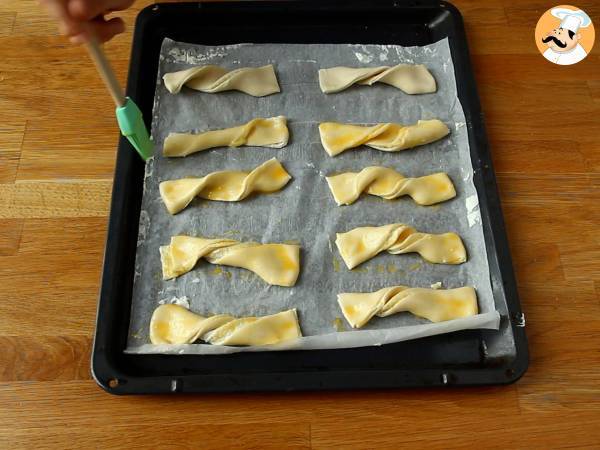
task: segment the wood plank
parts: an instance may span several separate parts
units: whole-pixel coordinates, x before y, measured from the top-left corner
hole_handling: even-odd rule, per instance
[[[21,136],[22,148],[18,176],[19,180],[66,178],[91,178],[106,179],[112,176],[119,132],[114,115],[114,106],[84,48],[69,45],[60,37],[48,38],[46,44],[35,37],[25,35],[0,42],[6,49],[4,57],[0,62],[0,71],[6,83],[0,83],[0,109],[6,117],[14,121],[25,116],[30,118],[27,133]],[[129,44],[116,41],[107,46],[107,53],[123,86],[126,78],[127,58]],[[46,70],[31,70],[27,62],[21,57],[26,53]],[[86,80],[85,95],[81,89],[81,80]],[[95,160],[93,164],[83,163],[91,158]],[[35,86],[44,86],[44,89],[30,89]]]
[[[2,350],[0,354],[0,382],[15,381],[81,380],[91,378],[89,367],[92,342],[91,336],[0,336],[0,346]]]
[[[502,198],[502,203],[517,203],[534,205],[555,204],[575,204],[587,201],[593,201],[598,198],[598,192],[594,186],[596,175],[587,173],[574,175],[554,173],[550,176],[543,174],[529,174],[499,173],[497,177],[499,188]]]
[[[11,301],[0,301],[0,317],[10,317],[10,320],[0,320],[0,335],[46,335],[50,336],[91,335],[94,328],[98,288],[105,238],[106,218],[102,217],[93,218],[25,219],[23,226],[19,252],[13,256],[0,257],[0,278],[2,282],[2,298]]]
[[[595,409],[600,406],[600,398],[596,394],[600,393],[600,386],[596,384],[598,370],[600,369],[600,351],[595,344],[595,340],[588,338],[597,334],[600,329],[600,320],[588,317],[585,321],[574,321],[558,320],[551,324],[547,322],[538,325],[535,317],[531,318],[528,337],[532,345],[531,359],[532,363],[530,376],[517,385],[519,389],[525,386],[539,386],[544,383],[561,379],[564,384],[563,388],[570,386],[576,389],[585,386],[595,386],[594,397],[589,399],[596,401]],[[582,357],[586,358],[584,364],[577,363]],[[577,371],[572,370],[574,365],[579,367]],[[561,339],[556,339],[557,335]]]
[[[21,182],[14,184],[6,184],[0,185],[0,218],[33,218],[66,217],[107,217],[111,191],[111,182],[107,180],[87,180],[85,181],[51,182]]]
[[[600,80],[588,80],[587,83],[592,97],[595,102],[600,102]]]
[[[522,281],[545,281],[553,277],[553,283],[563,280],[589,280],[600,279],[597,262],[600,258],[600,243],[597,232],[600,221],[600,210],[596,208],[586,208],[576,195],[573,203],[559,199],[553,202],[546,200],[531,201],[521,198],[517,201],[510,197],[505,203],[504,213],[514,258]],[[548,205],[552,203],[552,214],[548,213]],[[573,229],[578,233],[568,232]]]
[[[598,139],[596,133],[598,126],[592,119],[597,113],[595,110],[583,111],[579,121],[574,117],[562,117],[556,111],[541,111],[536,115],[527,112],[521,113],[520,111],[526,111],[525,106],[518,105],[518,112],[519,121],[512,127],[507,126],[511,113],[507,111],[490,111],[485,113],[485,118],[491,141],[493,143],[499,140],[504,141],[511,141],[518,140],[520,135],[522,142],[546,140],[555,140],[559,142],[569,140],[576,130],[585,130],[585,134],[577,140],[581,145],[591,143],[594,148],[594,153],[588,153],[588,157],[593,161],[594,165],[598,165]],[[556,152],[561,152],[567,158],[570,154],[570,149],[557,149]],[[513,110],[512,116],[516,116]]]
[[[512,234],[509,233],[509,238],[511,253],[513,256],[514,265],[518,280],[532,282],[543,282],[550,279],[554,282],[561,282],[565,280],[565,277],[560,258],[560,252],[556,244],[533,243],[523,243],[517,238],[512,238]]]
[[[534,438],[541,422],[554,429],[561,422],[568,428],[576,426],[586,432],[571,436],[571,442],[584,444],[594,437],[590,432],[592,426],[600,422],[599,415],[583,411],[572,411],[570,421],[556,421],[563,414],[554,412],[552,405],[542,413],[523,415],[506,407],[514,403],[513,389],[497,388],[371,392],[316,394],[203,396],[187,396],[184,401],[167,401],[165,397],[119,398],[106,395],[90,382],[77,381],[73,382],[49,382],[33,384],[13,383],[10,391],[0,384],[0,399],[6,407],[0,413],[0,435],[7,434],[12,423],[21,422],[21,429],[49,429],[66,424],[73,429],[84,428],[89,423],[95,423],[95,429],[114,426],[114,416],[118,416],[120,424],[134,423],[136,427],[116,434],[126,437],[137,430],[160,426],[161,422],[177,417],[176,425],[186,429],[201,424],[217,431],[221,427],[235,428],[241,423],[270,423],[277,416],[277,426],[311,422],[311,441],[317,447],[330,445],[355,446],[365,442],[365,436],[356,429],[361,424],[361,430],[391,420],[409,421],[419,414],[420,420],[405,429],[391,427],[388,433],[374,433],[367,439],[374,448],[385,447],[385,443],[427,442],[427,436],[441,443],[467,443],[472,439],[489,443],[505,427],[509,427],[519,439],[528,436],[528,442],[562,443],[566,428],[561,428],[547,436],[538,436],[538,442]],[[464,433],[465,419],[462,411],[477,415],[477,433]],[[233,405],[253,404],[259,398],[264,408],[237,408]],[[81,398],[87,398],[96,407],[83,409],[80,405]],[[60,391],[62,401],[58,404],[54,402],[52,392]],[[38,407],[29,414],[22,412],[32,403]],[[502,416],[502,422],[498,420],[498,409],[511,412]],[[423,402],[423,396],[435,393],[428,402]],[[113,418],[104,413],[109,409],[114,412]],[[12,408],[18,403],[22,408]]]
[[[0,256],[11,256],[16,254],[19,248],[23,224],[23,219],[0,219]]]
[[[20,257],[29,258],[36,255],[53,256],[63,255],[76,248],[79,254],[89,254],[95,257],[103,251],[100,247],[104,244],[107,222],[105,217],[83,217],[76,220],[69,218],[52,218],[28,219],[24,221],[24,226],[19,254]]]
[[[560,255],[561,264],[566,280],[592,279],[595,280],[600,280],[600,268],[597,263],[600,259],[600,243],[598,240],[597,228],[593,235],[584,236],[579,234],[581,245],[578,246],[558,243]],[[588,242],[594,239],[596,240],[591,245],[587,245],[583,242]]]
[[[61,448],[68,442],[76,442],[78,448],[129,449],[167,448],[188,449],[196,449],[201,448],[207,450],[229,448],[268,449],[310,449],[310,425],[306,423],[289,424],[283,425],[275,421],[256,423],[238,423],[234,426],[220,425],[206,425],[199,423],[195,426],[181,425],[178,420],[170,420],[166,423],[159,423],[140,426],[135,423],[118,423],[102,427],[74,427],[64,424],[49,429],[35,428],[16,431],[0,429],[0,446],[7,448]]]
[[[0,38],[0,46],[3,50],[3,57],[0,61],[0,72],[5,81],[0,84],[0,110],[3,116],[16,120],[21,120],[25,117],[52,125],[53,130],[79,126],[91,128],[101,120],[103,124],[114,123],[114,106],[84,48],[70,45],[64,38],[59,36],[43,38],[26,35]],[[129,43],[118,43],[107,45],[106,50],[120,82],[124,85],[127,71],[127,54],[129,50]],[[31,69],[30,60],[36,60],[36,70]],[[82,80],[85,80],[85,94],[81,89]]]
[[[11,183],[15,181],[21,153],[21,148],[25,133],[26,121],[14,121],[4,120],[3,114],[0,111],[0,183]]]
[[[104,87],[84,47],[71,45],[61,36],[47,37],[43,39],[29,35],[22,36],[12,36],[0,38],[0,42],[7,47],[3,51],[3,58],[0,62],[0,70],[4,75],[7,83],[1,85],[2,91],[8,94],[40,95],[44,97],[37,87],[42,86],[50,92],[73,90],[77,87],[75,94],[81,95],[82,80],[85,80],[85,91],[86,95],[89,88]],[[106,52],[122,84],[126,80],[127,64],[128,58],[124,55],[129,47],[129,43],[116,40],[106,44]],[[39,59],[38,63],[46,71],[32,71],[27,61],[22,58],[23,53]],[[10,92],[9,86],[19,87],[21,92]]]
[[[599,212],[593,208],[585,208],[584,204],[575,199],[572,203],[562,202],[554,205],[550,214],[547,207],[544,203],[534,204],[527,202],[507,202],[504,212],[506,222],[511,234],[519,239],[522,243],[529,242],[554,243],[564,243],[574,248],[584,246],[592,246],[597,244],[597,238],[593,235],[598,226]],[[579,233],[564,233],[570,227],[578,229]],[[521,220],[526,216],[528,220]]]
[[[469,44],[469,50],[472,55],[486,54],[491,55],[513,54],[536,55],[542,58],[533,42],[534,30],[531,26],[525,25],[515,26],[486,24],[482,26],[475,20],[466,19],[465,24],[466,33]]]
[[[553,280],[538,282],[528,280],[519,284],[518,288],[524,313],[525,312],[528,328],[536,328],[553,327],[556,323],[565,322],[575,323],[579,321],[586,321],[592,318],[600,317],[600,300],[595,289],[595,283],[590,280],[584,280],[560,282]]]
[[[537,411],[560,410],[579,411],[594,410],[600,418],[600,387],[596,381],[600,370],[600,350],[591,336],[596,336],[600,331],[600,319],[589,319],[574,322],[561,320],[549,325],[528,327],[528,336],[531,350],[531,365],[528,378],[523,379],[517,386],[520,404],[523,409]]]
[[[114,117],[110,117],[107,124],[81,125],[74,121],[58,128],[49,122],[32,122],[28,128],[23,144],[17,177],[18,181],[37,180],[50,180],[63,178],[88,180],[93,179],[105,180],[110,178],[113,174],[119,135],[119,130]],[[112,110],[107,104],[106,111]]]
[[[54,21],[50,20],[46,11],[37,0],[3,0],[3,5],[0,10],[11,11],[17,11],[17,16],[14,24],[13,35],[22,35],[47,37],[48,36],[58,36],[58,27]],[[125,21],[128,27],[129,33],[123,36],[117,38],[126,42],[130,36],[137,13],[146,6],[155,2],[148,0],[137,0],[133,6],[128,11],[118,13]]]
[[[495,4],[491,3],[483,3],[477,0],[469,0],[465,1],[462,1],[460,5],[460,11],[466,23],[472,20],[485,22],[486,24],[493,25],[507,25],[507,19],[505,13],[505,7],[499,3]]]
[[[491,102],[490,108],[485,108],[486,112],[493,111],[509,112],[518,118],[524,117],[521,115],[528,113],[533,117],[538,115],[546,125],[544,129],[550,128],[554,123],[549,121],[553,117],[547,114],[551,112],[562,113],[562,121],[556,124],[562,127],[559,131],[564,131],[567,125],[573,123],[579,124],[574,128],[584,127],[589,118],[583,117],[581,113],[590,111],[599,111],[599,107],[591,98],[586,80],[564,80],[558,90],[553,81],[547,81],[542,79],[534,83],[526,81],[511,81],[497,80],[493,83],[487,83],[483,82],[480,86],[480,93],[484,99],[488,98],[501,99]],[[527,92],[527,95],[515,96],[514,92]],[[561,105],[560,111],[557,110],[557,105]],[[567,117],[574,114],[576,117]]]
[[[560,414],[555,413],[520,415],[504,415],[500,421],[498,417],[478,416],[476,423],[470,430],[465,430],[466,424],[463,417],[450,417],[444,410],[431,417],[420,417],[419,421],[412,420],[410,426],[403,427],[392,427],[384,433],[369,433],[368,448],[395,449],[400,447],[436,449],[461,448],[480,448],[493,449],[516,448],[552,448],[593,446],[597,443],[598,435],[593,429],[600,424],[600,420],[596,414],[574,414],[570,420],[563,420]],[[317,448],[361,448],[366,443],[365,430],[375,427],[377,422],[367,423],[352,416],[361,412],[353,409],[343,421],[336,426],[332,421],[325,421],[312,426],[311,433],[313,446]]]
[[[98,427],[113,425],[115,414],[122,423],[132,422],[140,427],[156,425],[169,418],[177,417],[177,424],[195,426],[201,423],[207,425],[234,425],[240,423],[252,423],[269,422],[276,418],[279,424],[292,424],[309,422],[341,420],[355,414],[367,421],[379,422],[383,419],[409,420],[415,417],[416,409],[424,420],[438,418],[441,410],[446,417],[465,422],[461,417],[466,413],[497,418],[499,404],[513,415],[518,413],[518,401],[515,387],[490,387],[467,389],[424,389],[401,391],[365,391],[320,393],[316,392],[280,394],[182,395],[176,400],[165,396],[117,397],[109,395],[96,386],[93,381],[53,381],[34,383],[22,382],[0,383],[0,401],[4,406],[0,411],[0,429],[14,423],[21,423],[22,428],[38,427],[43,428],[66,423],[74,427],[80,427],[93,422]],[[61,403],[55,401],[55,392],[60,392]],[[89,402],[94,408],[83,407]],[[260,403],[261,408],[251,407]],[[105,414],[110,410],[112,415]]]
[[[16,17],[16,12],[6,12],[0,11],[0,37],[8,36],[12,34]]]
[[[576,81],[588,82],[600,79],[600,75],[597,70],[597,64],[580,64],[569,66],[561,66],[559,70],[549,70],[552,66],[539,54],[501,54],[497,55],[479,54],[472,56],[474,71],[478,83],[484,83],[502,81],[528,82],[529,83],[565,81],[569,82]],[[590,57],[594,58],[593,52]],[[502,99],[495,100],[502,101]]]
[[[566,174],[584,174],[589,167],[588,162],[580,149],[581,144],[575,140],[529,140],[511,141],[499,140],[494,142],[491,149],[496,173],[510,173],[547,174],[552,172]],[[569,157],[565,159],[564,152],[568,152]]]
[[[0,257],[0,275],[3,283],[2,290],[3,300],[0,304],[0,314],[11,319],[0,321],[0,335],[21,335],[26,329],[36,334],[40,333],[61,335],[93,333],[97,307],[98,285],[101,270],[102,254],[99,250],[95,258],[90,255],[77,255],[69,258],[69,264],[62,264],[57,267],[57,263],[64,258],[64,254],[57,256],[43,256],[30,258],[30,264],[26,259],[14,257]]]
[[[518,25],[528,25],[532,27],[532,33],[540,17],[545,11],[554,6],[543,0],[531,0],[521,3],[508,0],[503,0],[505,7],[506,15],[509,25],[513,26]],[[598,17],[600,14],[600,6],[593,0],[583,0],[577,2],[577,8],[583,9],[591,17]]]

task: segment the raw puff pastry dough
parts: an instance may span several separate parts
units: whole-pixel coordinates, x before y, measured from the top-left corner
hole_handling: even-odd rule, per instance
[[[179,133],[170,133],[164,141],[163,155],[170,157],[183,157],[193,153],[212,148],[230,146],[228,147],[251,146],[281,148],[287,145],[289,137],[286,118],[282,116],[268,118],[256,118],[243,125],[230,128],[208,131],[199,134]]]
[[[450,178],[444,173],[438,173],[416,178],[406,178],[401,174],[392,169],[378,166],[368,167],[357,173],[349,172],[326,177],[329,187],[338,205],[349,205],[355,202],[363,192],[391,200],[408,194],[418,205],[430,205],[448,200],[456,196],[456,191]]]
[[[375,315],[383,317],[406,311],[434,322],[438,322],[472,316],[478,314],[477,297],[473,287],[464,287],[446,290],[439,289],[413,288],[402,286],[388,287],[372,293],[342,293],[338,295],[338,302],[344,316],[353,328],[359,328],[363,326]]]
[[[182,210],[197,196],[210,200],[233,202],[243,200],[254,192],[267,193],[278,191],[286,185],[291,178],[289,174],[276,158],[272,158],[250,172],[236,171],[223,171],[211,173],[201,178],[186,178],[161,182],[159,188],[161,197],[170,213],[175,214]]]
[[[422,233],[409,226],[399,223],[376,227],[359,227],[345,233],[337,233],[336,244],[347,267],[351,269],[372,258],[381,252],[386,251],[391,254],[401,254],[415,252],[419,253],[421,257],[432,263],[459,264],[466,261],[466,251],[460,237],[454,233],[434,234]]]
[[[256,97],[260,97],[279,92],[280,88],[272,64],[256,68],[249,67],[232,70],[213,65],[206,65],[166,74],[162,77],[166,87],[172,95],[179,93],[183,86],[206,93],[213,93],[231,90],[237,90]]]
[[[228,315],[217,315],[209,317],[200,316],[179,305],[167,304],[156,308],[152,316],[150,324],[150,339],[153,344],[190,344],[200,339],[214,345],[244,346],[249,345],[270,345],[303,337],[298,322],[296,310],[292,309],[268,316],[236,318]]]
[[[298,277],[300,268],[300,245],[286,244],[263,244],[252,242],[242,243],[236,240],[224,239],[210,239],[186,236],[173,236],[169,245],[160,247],[163,276],[165,280],[177,277],[192,270],[197,263],[202,257],[210,263],[242,268],[252,271],[269,284],[289,287],[294,286]]]
[[[437,119],[430,120],[419,120],[416,124],[407,126],[391,123],[384,123],[368,126],[326,122],[320,124],[319,129],[322,145],[330,156],[335,156],[347,150],[364,145],[383,151],[392,152],[398,151],[430,143],[440,139],[449,134],[449,129],[444,123]]]
[[[334,93],[339,92],[349,87],[354,84],[367,85],[372,85],[377,82],[381,82],[395,87],[408,94],[420,94],[437,92],[436,81],[428,70],[424,65],[400,64],[392,67],[386,66],[367,68],[336,67],[332,68],[319,70],[319,82],[321,90],[325,93]]]

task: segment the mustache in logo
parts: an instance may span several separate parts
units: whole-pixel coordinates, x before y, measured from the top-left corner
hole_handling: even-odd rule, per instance
[[[562,42],[557,38],[554,36],[548,36],[544,38],[543,37],[542,42],[545,43],[552,41],[559,47],[561,48],[565,48],[567,45],[567,44]]]

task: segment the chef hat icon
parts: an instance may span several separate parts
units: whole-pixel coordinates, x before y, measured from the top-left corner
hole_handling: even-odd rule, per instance
[[[591,23],[591,19],[584,11],[580,10],[573,10],[566,8],[554,8],[551,10],[551,14],[561,20],[560,28],[572,31],[573,33],[577,33],[580,28],[584,28],[588,27]]]

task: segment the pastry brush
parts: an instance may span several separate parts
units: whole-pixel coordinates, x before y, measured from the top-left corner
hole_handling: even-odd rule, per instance
[[[85,45],[100,75],[108,89],[116,105],[116,115],[118,124],[122,134],[128,139],[131,144],[137,151],[145,162],[153,155],[153,145],[143,119],[142,113],[133,100],[125,96],[110,64],[98,40],[92,33],[88,32],[86,35]]]

